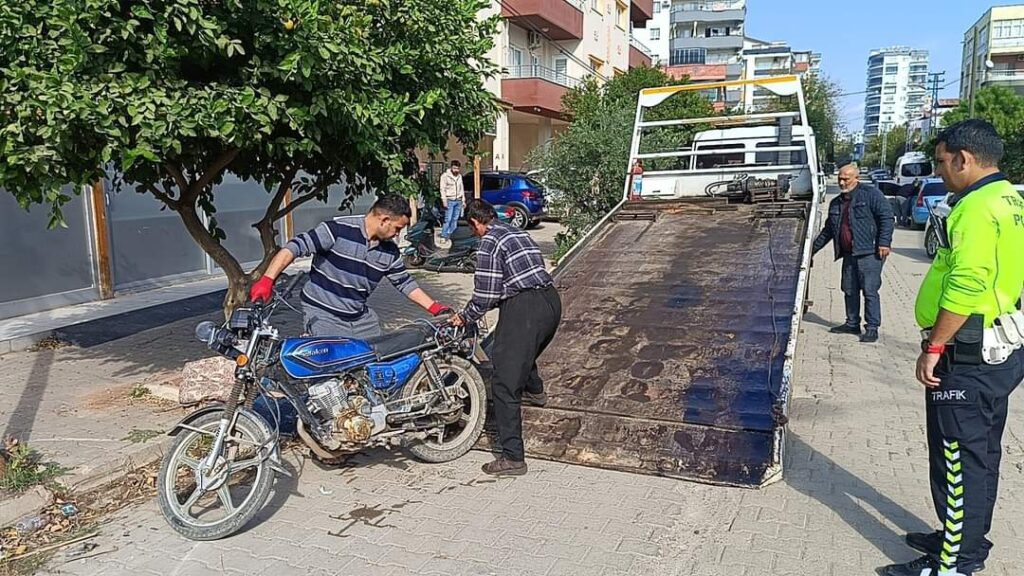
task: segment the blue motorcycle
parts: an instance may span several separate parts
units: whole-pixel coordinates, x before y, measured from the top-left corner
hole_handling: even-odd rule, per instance
[[[164,457],[157,482],[158,502],[162,515],[174,530],[191,540],[216,540],[233,534],[251,520],[267,502],[276,474],[291,475],[281,462],[279,440],[293,431],[316,456],[326,460],[374,447],[405,447],[415,458],[432,463],[452,461],[468,452],[483,432],[487,400],[484,381],[471,359],[481,359],[480,326],[454,327],[443,320],[423,321],[370,340],[316,337],[282,338],[269,321],[279,305],[284,305],[302,275],[280,280],[271,303],[236,309],[224,325],[204,321],[197,326],[195,335],[211,349],[235,362],[235,382],[226,403],[205,407],[187,416],[169,432],[175,439]]]

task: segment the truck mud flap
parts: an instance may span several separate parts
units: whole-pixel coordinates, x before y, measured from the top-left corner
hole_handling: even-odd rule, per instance
[[[569,264],[556,270],[555,279],[563,301],[563,320],[557,336],[538,363],[549,399],[546,408],[524,408],[524,436],[528,456],[582,465],[682,478],[708,483],[756,487],[780,478],[795,334],[791,334],[802,284],[801,266],[809,206],[798,202],[776,207],[727,206],[683,202],[659,207],[655,219],[612,219]]]

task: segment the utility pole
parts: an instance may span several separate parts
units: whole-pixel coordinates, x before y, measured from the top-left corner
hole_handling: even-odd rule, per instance
[[[929,73],[929,82],[931,86],[932,100],[931,110],[929,120],[929,135],[933,135],[937,127],[936,124],[937,122],[936,113],[938,106],[938,97],[940,85],[944,80],[945,71],[940,72]]]

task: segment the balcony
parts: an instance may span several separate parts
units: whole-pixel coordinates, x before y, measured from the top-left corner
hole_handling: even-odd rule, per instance
[[[1024,38],[1000,38],[990,40],[990,49],[993,54],[1010,54],[1024,52]]]
[[[575,5],[563,0],[505,0],[502,4],[502,16],[512,23],[528,30],[543,30],[548,37],[553,40],[581,40],[583,36],[583,12]]]
[[[1024,85],[1024,69],[1009,70],[990,70],[984,75],[983,84],[998,84],[1014,86]]]
[[[738,0],[736,1],[692,2],[686,2],[682,4],[677,4],[672,7],[671,22],[709,22],[744,21],[746,13],[745,1]]]
[[[778,76],[789,75],[793,73],[792,68],[781,68],[761,69],[754,71],[754,76]]]
[[[671,40],[669,49],[702,48],[709,50],[718,49],[733,49],[738,50],[742,49],[744,37],[741,35],[732,35],[728,36],[700,37],[682,37]]]
[[[630,37],[629,60],[629,67],[633,68],[645,66],[650,67],[652,64],[652,51],[637,39],[631,35]]]
[[[501,83],[502,99],[512,104],[514,109],[523,112],[553,118],[566,119],[562,109],[562,98],[570,88],[577,86],[580,81],[565,74],[544,66],[536,65],[511,66],[505,71]]]
[[[634,27],[645,28],[647,21],[653,18],[653,8],[654,0],[631,0],[630,5],[630,21],[633,23]]]

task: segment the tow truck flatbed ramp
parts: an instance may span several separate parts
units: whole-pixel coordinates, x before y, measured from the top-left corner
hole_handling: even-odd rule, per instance
[[[545,409],[524,407],[524,433],[529,456],[591,466],[733,485],[761,485],[777,474],[778,432],[785,419],[779,403],[806,229],[806,203],[788,203],[789,210],[780,213],[755,206],[687,201],[657,204],[653,220],[612,218],[555,276],[564,305],[561,328],[539,364],[549,398]],[[647,203],[642,207],[622,206],[623,213],[653,208]]]

